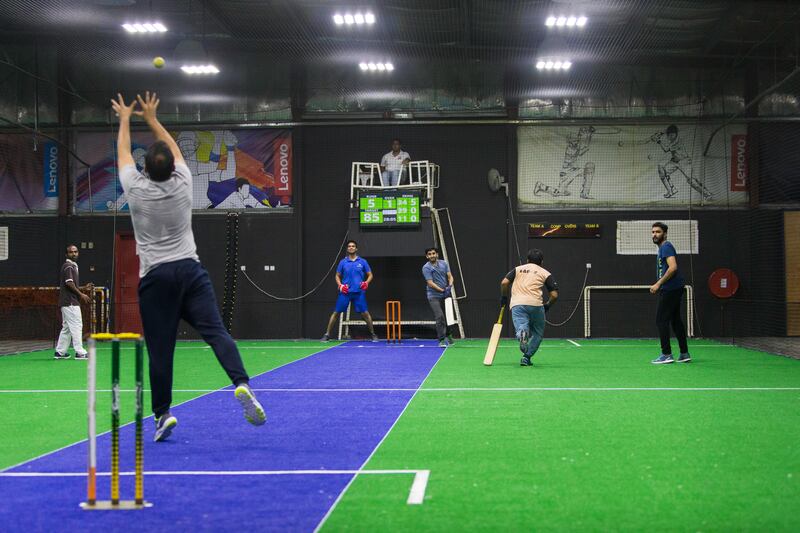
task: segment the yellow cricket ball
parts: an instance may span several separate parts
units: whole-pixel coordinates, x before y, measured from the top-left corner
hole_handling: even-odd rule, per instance
[[[163,68],[165,64],[165,61],[163,57],[158,56],[153,59],[153,65],[157,68]]]

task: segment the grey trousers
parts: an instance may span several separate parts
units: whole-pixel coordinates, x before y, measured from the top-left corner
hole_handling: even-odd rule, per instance
[[[450,326],[447,326],[444,308],[444,298],[429,298],[428,301],[433,312],[436,323],[437,338],[440,340],[445,338],[445,336],[452,334]]]

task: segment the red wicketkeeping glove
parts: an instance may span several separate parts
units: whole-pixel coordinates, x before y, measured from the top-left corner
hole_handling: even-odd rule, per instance
[[[368,284],[366,281],[362,281],[360,284],[360,289],[365,291],[366,290],[368,289]]]
[[[349,286],[346,284],[342,284],[340,287],[341,293],[344,294],[348,294],[349,290]]]

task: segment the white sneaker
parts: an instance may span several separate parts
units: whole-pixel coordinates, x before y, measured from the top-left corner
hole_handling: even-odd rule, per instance
[[[173,429],[177,424],[177,419],[168,412],[156,420],[156,430],[153,438],[154,442],[158,442],[166,440],[170,435]]]
[[[248,422],[256,426],[263,425],[266,421],[266,415],[263,408],[248,385],[242,384],[235,389],[235,396],[244,410],[244,415]]]

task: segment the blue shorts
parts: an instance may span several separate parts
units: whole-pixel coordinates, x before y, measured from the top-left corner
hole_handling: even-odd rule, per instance
[[[356,312],[363,313],[367,311],[366,293],[362,291],[345,294],[340,293],[337,299],[334,312],[341,313],[346,311],[349,303],[352,303]]]

